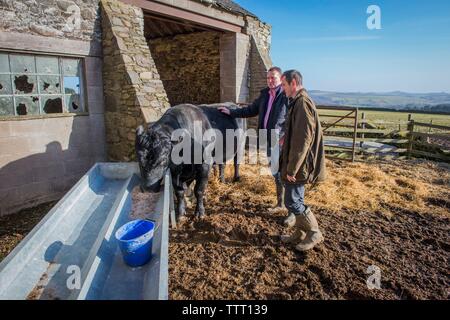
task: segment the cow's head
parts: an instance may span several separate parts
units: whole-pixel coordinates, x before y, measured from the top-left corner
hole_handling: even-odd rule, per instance
[[[172,147],[170,137],[161,127],[157,126],[153,127],[149,127],[146,132],[142,126],[139,126],[136,131],[136,141],[135,143],[137,159],[140,169],[142,179],[141,186],[141,191],[159,192],[161,188],[161,183],[164,177],[165,172],[169,165],[171,149]]]

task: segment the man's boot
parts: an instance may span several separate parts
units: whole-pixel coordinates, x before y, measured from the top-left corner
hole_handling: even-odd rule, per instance
[[[294,233],[291,235],[282,235],[280,240],[284,243],[296,243],[300,242],[304,240],[306,236],[306,234],[301,228],[300,219],[296,216],[292,214],[294,218],[294,222],[292,226],[292,227],[295,226]]]
[[[294,213],[290,212],[287,218],[285,218],[283,222],[285,226],[290,228],[294,226],[296,223],[296,215]]]
[[[318,223],[315,217],[308,206],[304,214],[296,216],[296,225],[299,225],[300,228],[306,232],[306,238],[302,241],[296,246],[296,250],[301,251],[306,251],[311,249],[318,244],[322,242],[324,238],[319,228]]]
[[[280,180],[279,182],[275,181],[276,187],[277,199],[277,203],[275,207],[269,209],[269,212],[272,213],[278,212],[286,209],[284,205],[284,189],[283,185]]]

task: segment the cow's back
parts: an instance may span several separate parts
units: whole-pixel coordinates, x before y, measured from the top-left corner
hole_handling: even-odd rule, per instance
[[[200,105],[200,107],[208,119],[213,129],[220,131],[222,135],[224,143],[223,144],[223,153],[224,157],[223,160],[224,162],[232,160],[232,156],[236,154],[238,148],[242,147],[243,144],[245,144],[245,119],[233,118],[225,114],[218,110],[219,107],[226,107],[230,109],[238,108],[238,106],[234,104],[230,103],[223,103],[219,104]],[[233,130],[235,133],[233,141],[227,141],[227,130]],[[237,139],[239,135],[240,139]]]
[[[182,104],[169,108],[157,122],[162,125],[167,125],[172,128],[177,129],[183,129],[187,130],[190,134],[194,134],[194,128],[200,124],[203,130],[204,131],[210,129],[211,125],[207,117],[201,108],[191,104]]]

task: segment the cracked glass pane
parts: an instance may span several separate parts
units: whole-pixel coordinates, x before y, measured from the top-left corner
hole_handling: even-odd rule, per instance
[[[14,115],[13,100],[12,96],[0,96],[0,116],[3,116]]]
[[[71,77],[65,76],[64,79],[64,93],[67,94],[79,94],[80,92],[80,81],[79,77]]]
[[[24,74],[20,75],[17,75],[17,74],[12,76],[13,80],[14,92],[16,94],[32,94],[37,92],[37,85],[36,76],[32,76]]]
[[[65,95],[65,99],[66,105],[70,113],[82,112],[84,111],[83,107],[81,103],[80,95],[76,94],[72,94],[74,95]]]
[[[0,74],[0,95],[7,94],[12,94],[11,82],[10,75],[8,74]]]
[[[19,115],[38,115],[39,113],[39,98],[36,96],[22,96],[20,97],[16,96],[15,98],[15,102],[16,114]]]
[[[58,58],[56,57],[36,57],[36,61],[37,73],[42,74],[59,74],[59,67]]]
[[[34,73],[36,72],[34,56],[24,55],[15,55],[11,54],[10,56],[11,72],[14,73]]]
[[[41,100],[42,110],[44,114],[55,113],[62,113],[63,109],[62,96],[47,96],[43,95],[42,97],[41,95]]]
[[[39,78],[39,92],[42,94],[50,94],[61,93],[60,77],[58,76],[40,75]]]
[[[10,71],[9,65],[8,54],[0,53],[0,73],[9,73]]]
[[[63,59],[63,74],[66,76],[72,76],[79,77],[80,75],[80,59]]]

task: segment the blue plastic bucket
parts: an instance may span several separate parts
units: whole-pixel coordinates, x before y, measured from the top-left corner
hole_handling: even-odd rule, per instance
[[[124,262],[131,267],[137,267],[146,264],[151,258],[152,246],[155,223],[151,221],[143,220],[133,220],[120,227],[116,232],[115,236],[118,241],[120,249],[123,255]]]

